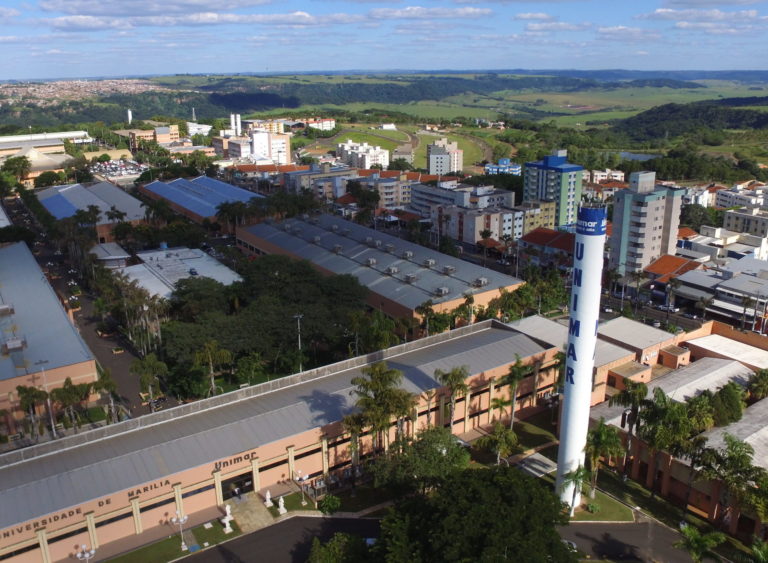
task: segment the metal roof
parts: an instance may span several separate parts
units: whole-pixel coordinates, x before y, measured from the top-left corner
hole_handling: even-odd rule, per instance
[[[62,219],[73,216],[77,210],[86,210],[91,205],[97,206],[101,213],[97,224],[106,224],[114,222],[105,215],[113,207],[126,214],[124,221],[132,221],[144,218],[145,213],[141,202],[110,182],[101,182],[90,186],[75,184],[51,187],[40,191],[37,195],[39,200],[48,211],[58,219]]]
[[[510,322],[510,326],[530,336],[548,343],[564,351],[568,338],[568,329],[567,325],[536,315]],[[621,359],[634,357],[634,352],[612,343],[598,339],[596,344],[595,357],[595,366],[601,366]]]
[[[245,190],[206,176],[202,176],[191,180],[179,178],[167,183],[156,181],[146,185],[145,189],[202,217],[214,217],[217,213],[217,208],[220,204],[239,201],[246,203],[255,198],[260,198],[264,196]]]
[[[11,221],[10,221],[4,208],[1,204],[0,206],[0,228],[3,228],[12,225]]]
[[[385,351],[255,386],[49,443],[0,456],[0,506],[13,506],[14,510],[0,510],[0,529],[70,507],[237,454],[337,421],[355,409],[351,378],[361,375],[361,368],[381,359],[403,372],[403,388],[415,393],[440,386],[433,377],[436,369],[448,370],[465,364],[470,374],[477,374],[514,361],[515,356],[528,357],[548,349],[527,336],[495,321],[485,321],[461,329],[397,346]]]
[[[637,321],[621,316],[598,325],[598,335],[620,341],[630,347],[637,349],[643,349],[670,340],[674,336],[663,330],[654,328],[650,326]]]
[[[676,401],[681,402],[700,394],[705,390],[714,391],[733,381],[745,387],[753,372],[737,361],[717,358],[702,358],[686,366],[657,378],[647,384],[648,392],[648,398],[652,397],[654,389],[659,387],[671,398]],[[619,405],[612,406],[606,401],[590,409],[590,418],[597,420],[604,417],[606,423],[620,426],[622,413],[626,408]]]
[[[321,215],[291,220],[276,224],[262,223],[244,228],[243,230],[323,269],[338,274],[350,274],[371,291],[412,309],[431,299],[435,304],[465,298],[468,294],[492,291],[525,283],[520,279],[447,255],[381,232],[329,215]],[[437,293],[438,288],[447,288],[443,295]]]
[[[716,428],[703,434],[708,440],[707,446],[720,449],[725,447],[725,435],[729,434],[740,440],[745,442],[754,448],[753,460],[756,465],[768,469],[768,401],[761,400],[746,409],[741,419],[724,427]]]
[[[12,306],[13,314],[0,315],[0,326],[3,343],[14,338],[21,339],[26,345],[19,350],[0,355],[0,379],[6,380],[32,373],[40,372],[43,368],[48,370],[92,360],[93,356],[69,318],[32,254],[25,243],[16,243],[0,249],[0,304]]]
[[[702,337],[687,341],[687,342],[717,354],[723,356],[763,369],[768,369],[768,351],[715,334]]]

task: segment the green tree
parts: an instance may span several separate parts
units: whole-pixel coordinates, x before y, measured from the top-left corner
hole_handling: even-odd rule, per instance
[[[590,483],[591,477],[591,472],[584,466],[580,465],[578,468],[570,472],[566,473],[563,477],[562,487],[565,489],[571,487],[572,494],[569,512],[569,516],[573,518],[576,508],[576,498],[582,490],[584,485]]]
[[[758,401],[768,396],[768,370],[764,369],[760,369],[750,378],[748,386],[750,397],[753,401]]]
[[[414,495],[401,500],[382,521],[382,534],[373,549],[380,560],[391,562],[468,561],[495,561],[512,560],[526,553],[526,560],[569,562],[576,560],[560,539],[555,527],[566,523],[562,505],[556,497],[538,481],[513,468],[495,466],[482,471],[468,469],[453,475],[428,495]]]
[[[51,171],[47,171],[42,173],[37,177],[35,178],[34,183],[35,188],[40,188],[57,185],[63,183],[61,178],[58,173]]]
[[[232,353],[228,350],[220,347],[218,341],[214,339],[210,339],[205,342],[202,347],[195,354],[194,366],[207,368],[210,384],[209,392],[211,396],[215,395],[217,387],[215,381],[215,377],[223,365],[228,364],[232,361]]]
[[[500,465],[502,457],[505,459],[511,455],[518,441],[517,437],[513,430],[509,429],[499,422],[494,425],[492,432],[481,437],[476,441],[475,446],[492,451],[496,456],[496,465]]]
[[[468,394],[469,387],[465,380],[469,374],[467,366],[459,366],[446,371],[437,368],[434,373],[434,377],[440,384],[448,389],[450,400],[450,410],[449,427],[452,434],[454,425],[456,402],[459,396],[464,396]],[[467,408],[465,408],[465,416],[468,416],[468,398],[467,401]]]
[[[708,558],[718,561],[720,560],[719,556],[714,552],[715,548],[726,540],[725,534],[717,532],[704,533],[696,527],[692,525],[684,525],[680,531],[682,538],[673,545],[678,548],[684,549],[691,557],[694,563],[699,563]]]
[[[356,405],[362,413],[366,426],[370,427],[374,437],[374,452],[379,446],[388,447],[390,425],[396,409],[397,395],[396,391],[402,380],[403,375],[401,371],[390,367],[384,362],[378,362],[361,369],[363,375],[354,378],[350,381],[355,387]]]
[[[48,396],[46,392],[31,386],[28,387],[19,385],[16,388],[19,398],[20,408],[29,414],[32,439],[37,438],[38,428],[36,410],[38,404],[44,401]]]
[[[711,402],[713,409],[713,417],[715,426],[725,426],[741,419],[743,410],[746,406],[744,399],[745,391],[737,382],[730,382],[718,390],[712,398]]]
[[[523,364],[521,357],[517,353],[515,363],[510,366],[507,374],[502,379],[502,384],[509,385],[509,399],[511,403],[510,423],[509,427],[511,431],[514,426],[517,401],[517,392],[519,384],[526,377],[530,374],[530,366]]]
[[[357,563],[370,559],[369,550],[364,539],[358,536],[338,532],[324,544],[316,536],[313,540],[312,546],[307,563]]]
[[[591,473],[589,498],[595,498],[596,492],[600,458],[604,457],[608,458],[621,455],[624,450],[621,438],[617,428],[605,424],[604,418],[601,418],[597,425],[593,427],[588,431],[585,449]]]
[[[645,402],[648,392],[647,386],[641,382],[635,382],[627,378],[623,379],[624,389],[609,399],[609,406],[620,405],[627,409],[625,420],[627,427],[627,438],[625,458],[625,471],[629,470],[626,462],[632,454],[632,442],[635,431],[640,422],[640,411]]]
[[[160,389],[159,385],[160,379],[167,377],[168,373],[168,368],[166,364],[158,359],[153,352],[143,358],[134,360],[131,364],[130,369],[131,373],[138,376],[142,392],[149,393],[150,403],[150,410],[154,410],[154,396]]]
[[[337,496],[330,494],[326,494],[318,503],[318,508],[322,513],[326,515],[330,515],[338,511],[341,506],[341,499]]]
[[[28,175],[31,169],[31,163],[28,157],[24,156],[19,156],[15,157],[8,157],[4,162],[0,168],[3,172],[7,172],[13,175],[16,179],[19,182]]]

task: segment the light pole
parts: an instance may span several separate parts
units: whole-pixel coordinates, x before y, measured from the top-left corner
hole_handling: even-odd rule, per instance
[[[86,563],[92,559],[95,555],[96,550],[93,548],[89,549],[87,545],[82,544],[80,550],[76,553],[76,557],[81,561],[85,561]]]
[[[47,378],[44,367],[42,367],[50,362],[47,360],[41,360],[33,364],[41,367],[41,370],[44,382],[44,387],[46,394],[46,406],[48,411],[51,428],[52,435],[55,440],[58,437],[56,431],[55,425],[53,417],[52,408],[50,397],[50,393],[48,389]]]
[[[297,320],[298,347],[299,357],[299,372],[303,372],[302,356],[301,333],[301,320],[304,314],[296,313],[293,318]]]
[[[184,524],[188,521],[188,515],[183,515],[178,511],[176,511],[174,516],[170,518],[171,524],[179,526],[179,531],[181,542],[181,551],[187,551],[187,546],[184,540],[183,533],[183,528]]]
[[[301,505],[306,507],[307,503],[305,497],[304,487],[307,479],[309,475],[303,475],[301,470],[296,469],[297,479],[299,483],[302,495]]]

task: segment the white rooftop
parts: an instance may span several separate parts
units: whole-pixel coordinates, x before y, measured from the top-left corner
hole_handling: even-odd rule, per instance
[[[689,343],[705,349],[722,357],[739,361],[749,365],[754,366],[760,369],[768,369],[768,352],[759,348],[730,339],[720,335],[715,334],[694,339],[688,341]]]
[[[1,204],[0,207],[0,228],[11,226],[11,221],[10,221],[4,208]]]
[[[663,330],[657,329],[640,322],[621,316],[601,324],[598,328],[598,335],[622,342],[628,347],[639,349],[644,349],[654,345],[668,341],[673,335]]]
[[[241,277],[235,272],[201,250],[181,247],[164,250],[156,250],[140,252],[136,255],[143,260],[142,264],[125,267],[120,270],[146,290],[152,295],[169,298],[179,280],[195,277],[205,277],[213,279],[225,285],[229,285],[237,281],[241,281]]]

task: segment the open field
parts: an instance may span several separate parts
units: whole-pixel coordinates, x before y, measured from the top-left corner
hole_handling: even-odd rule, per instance
[[[368,133],[364,131],[345,131],[340,134],[330,143],[334,150],[338,143],[346,142],[348,140],[358,143],[367,143],[373,146],[379,146],[384,149],[391,151],[401,144],[397,141]]]

